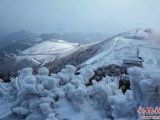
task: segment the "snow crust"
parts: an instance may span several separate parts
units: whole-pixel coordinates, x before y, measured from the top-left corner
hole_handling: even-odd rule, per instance
[[[63,119],[72,120],[102,120],[106,119],[109,120],[113,119],[118,120],[122,119],[125,120],[134,120],[138,118],[137,110],[139,106],[156,106],[160,105],[160,80],[160,74],[146,75],[146,71],[140,68],[135,67],[128,69],[128,73],[130,77],[132,90],[128,90],[124,95],[118,87],[118,82],[116,77],[111,77],[107,76],[98,82],[93,80],[93,85],[87,87],[85,86],[86,80],[91,78],[94,74],[93,70],[89,68],[85,68],[81,69],[79,75],[75,75],[76,68],[71,65],[67,65],[61,72],[48,76],[48,70],[44,67],[39,69],[37,75],[32,75],[32,68],[27,68],[23,69],[19,72],[19,76],[14,79],[9,83],[0,83],[0,119],[5,120],[15,119],[20,120],[36,120],[34,119],[43,120],[65,120]]]

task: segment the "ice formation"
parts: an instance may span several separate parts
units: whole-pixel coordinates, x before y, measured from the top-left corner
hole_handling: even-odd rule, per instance
[[[148,76],[145,73],[143,69],[135,67],[128,69],[128,73],[130,77],[132,90],[128,90],[124,95],[118,87],[118,82],[116,77],[112,77],[106,76],[102,80],[98,82],[94,80],[92,81],[93,85],[86,87],[85,84],[94,74],[94,72],[92,69],[86,68],[81,69],[79,75],[75,75],[76,68],[68,64],[60,73],[48,75],[49,71],[45,68],[40,68],[37,75],[32,75],[32,68],[26,68],[19,71],[19,76],[14,79],[12,79],[10,83],[4,83],[0,82],[0,119],[5,120],[17,119],[18,120],[57,120],[102,120],[106,119],[108,120],[112,119],[119,120],[119,119],[126,120],[134,120],[138,118],[137,110],[139,106],[160,106],[160,75],[157,74]]]

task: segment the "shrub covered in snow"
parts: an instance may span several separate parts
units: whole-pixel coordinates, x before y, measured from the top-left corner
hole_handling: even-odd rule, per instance
[[[48,76],[49,71],[45,68],[40,68],[37,75],[32,75],[32,68],[25,68],[19,72],[19,76],[14,79],[12,79],[10,83],[0,83],[0,99],[5,104],[0,105],[0,109],[5,109],[5,115],[4,111],[0,111],[0,119],[5,120],[11,119],[42,120],[61,120],[65,119],[72,120],[96,120],[113,119],[118,120],[120,119],[133,120],[137,119],[138,116],[136,111],[140,105],[143,106],[160,106],[160,75],[156,74],[149,77],[144,74],[145,72],[140,68],[135,67],[128,69],[128,73],[130,77],[131,85],[131,89],[124,94],[122,92],[118,87],[118,82],[116,77],[112,77],[106,76],[102,80],[98,82],[93,80],[91,86],[85,86],[85,82],[95,75],[92,69],[86,68],[81,69],[79,75],[74,74],[76,70],[74,66],[68,65],[57,74],[51,74],[51,76]]]

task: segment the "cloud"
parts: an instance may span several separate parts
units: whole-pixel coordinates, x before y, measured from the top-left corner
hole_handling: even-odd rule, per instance
[[[160,1],[158,0],[100,0],[31,0],[0,0],[0,14],[1,24],[10,30],[16,30],[23,29],[36,32],[52,32],[61,30],[65,32],[66,31],[73,32],[71,31],[78,32],[76,31],[85,32],[111,32],[109,33],[117,32],[126,31],[124,30],[140,27],[150,27],[159,29],[160,27],[159,21],[160,17],[159,15],[160,11],[159,5]]]

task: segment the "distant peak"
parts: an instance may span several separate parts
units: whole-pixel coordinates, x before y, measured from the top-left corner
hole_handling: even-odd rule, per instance
[[[56,42],[59,42],[64,43],[68,41],[60,40],[56,40]]]
[[[119,35],[122,36],[126,38],[135,39],[150,39],[154,36],[160,33],[160,32],[157,31],[153,29],[149,28],[136,28],[138,29],[131,30],[121,34]]]

